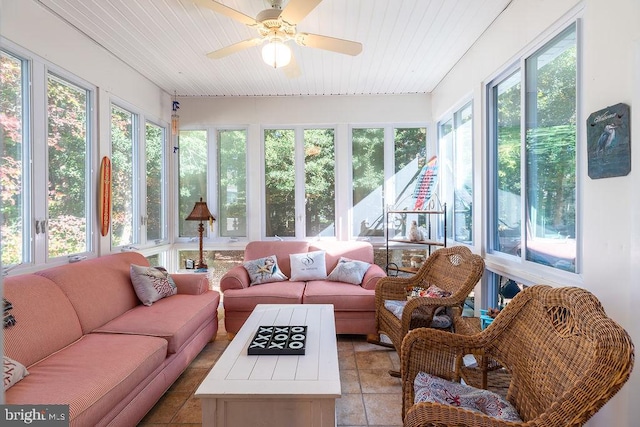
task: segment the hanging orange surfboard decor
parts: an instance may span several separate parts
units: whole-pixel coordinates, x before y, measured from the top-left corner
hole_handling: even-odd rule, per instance
[[[112,195],[111,186],[111,161],[106,155],[102,160],[100,169],[99,188],[99,212],[101,231],[101,235],[104,236],[108,235],[110,225],[111,205],[112,201],[111,199]]]

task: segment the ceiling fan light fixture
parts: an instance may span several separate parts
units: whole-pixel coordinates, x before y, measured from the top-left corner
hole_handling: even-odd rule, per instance
[[[283,67],[289,64],[291,60],[291,49],[283,42],[277,39],[274,39],[262,47],[262,56],[263,60],[266,64],[275,68]]]

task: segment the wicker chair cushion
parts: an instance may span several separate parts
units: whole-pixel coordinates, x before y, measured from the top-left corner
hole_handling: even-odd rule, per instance
[[[438,377],[420,371],[416,376],[414,381],[415,403],[428,402],[451,405],[487,415],[503,421],[522,422],[517,410],[507,401],[497,394],[487,390],[479,389],[455,382],[448,381]]]
[[[436,310],[436,314],[434,316],[430,325],[432,328],[445,329],[450,327],[452,323],[452,319],[448,314],[444,313],[444,307],[440,307]],[[403,311],[407,301],[395,300],[384,300],[384,307],[396,316],[400,321],[402,318]],[[413,318],[420,316],[420,312],[415,311],[411,314]]]

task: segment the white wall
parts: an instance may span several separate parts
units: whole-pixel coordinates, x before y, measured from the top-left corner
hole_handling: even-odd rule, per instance
[[[640,0],[586,0],[582,2],[574,0],[515,0],[505,12],[481,38],[432,93],[433,116],[436,120],[462,98],[473,92],[475,112],[483,111],[485,103],[484,85],[541,35],[549,33],[562,17],[582,6],[583,38],[582,99],[580,104],[581,122],[586,127],[586,117],[592,112],[621,102],[631,105],[632,116],[631,129],[640,130],[640,116],[632,101],[640,102]],[[632,147],[632,167],[629,176],[595,180],[588,178],[585,133],[582,128],[578,149],[579,153],[581,213],[582,228],[583,272],[577,281],[599,298],[608,314],[628,330],[635,343],[640,343],[640,328],[638,320],[633,316],[640,307],[640,293],[638,289],[640,276],[640,203],[637,191],[640,180],[640,150]],[[636,368],[629,381],[619,393],[589,422],[588,426],[635,426],[640,416],[640,406],[635,398],[640,392],[640,371]],[[482,204],[485,208],[477,211],[476,223],[486,223],[485,183],[486,169],[486,129],[483,119],[476,115],[474,123],[474,148],[477,155],[474,161],[476,182],[484,182],[476,193],[477,203]],[[547,282],[546,277],[538,277],[538,282]]]

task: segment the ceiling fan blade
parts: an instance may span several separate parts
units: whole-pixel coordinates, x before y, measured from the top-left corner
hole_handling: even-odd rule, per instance
[[[283,10],[280,16],[282,20],[291,25],[296,25],[308,15],[322,0],[290,0]]]
[[[258,24],[255,19],[236,10],[216,1],[212,0],[192,0],[197,4],[203,7],[208,8],[216,12],[224,15],[242,23],[250,26]]]
[[[298,33],[295,40],[299,45],[309,47],[321,49],[355,56],[361,53],[363,48],[361,43],[357,42],[320,35],[305,33]]]
[[[219,59],[223,57],[227,56],[240,51],[260,44],[265,40],[261,38],[254,38],[252,39],[248,39],[228,46],[212,52],[208,53],[207,56],[212,59]]]
[[[282,68],[283,71],[286,76],[290,79],[294,79],[300,77],[302,73],[296,60],[295,56],[292,51],[292,54],[291,59],[288,65]]]

